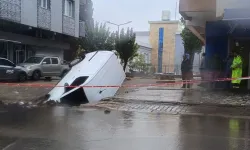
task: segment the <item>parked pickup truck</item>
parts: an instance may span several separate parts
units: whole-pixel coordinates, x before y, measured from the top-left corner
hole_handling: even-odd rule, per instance
[[[55,76],[62,77],[69,71],[69,65],[65,64],[63,64],[63,60],[62,62],[59,57],[55,57],[39,56],[33,56],[24,61],[23,63],[19,64],[19,66],[21,66],[27,69],[28,72],[27,73],[29,78],[31,78],[34,80],[39,80],[41,76],[42,77],[50,78]]]

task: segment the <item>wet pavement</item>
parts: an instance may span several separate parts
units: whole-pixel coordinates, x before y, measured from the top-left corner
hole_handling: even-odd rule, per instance
[[[86,104],[81,106],[81,107],[86,108],[86,107],[99,108],[111,110],[126,111],[137,112],[158,113],[176,115],[189,115],[210,116],[214,116],[231,117],[246,118],[250,119],[250,107],[248,106],[229,106],[219,105],[215,106],[199,105],[186,105],[180,104],[164,103],[160,103],[144,102],[142,103],[128,102],[106,101],[105,101],[94,104]]]
[[[189,104],[210,105],[222,105],[243,106],[250,106],[250,94],[242,94],[244,93],[238,94],[233,92],[220,90],[211,90],[213,91],[202,89],[203,88],[183,89],[175,86],[174,88],[170,86],[171,87],[141,87],[133,90],[126,93],[116,95],[113,99],[113,100],[122,101],[131,101],[152,102],[156,102],[184,104]]]
[[[7,150],[97,150],[150,150],[154,149],[161,150],[225,150],[246,150],[250,149],[250,120],[246,119],[227,118],[221,117],[174,115],[167,115],[159,113],[142,113],[115,111],[105,112],[101,110],[60,107],[42,108],[30,110],[17,110],[9,112],[0,112],[0,149]]]
[[[29,84],[31,85],[29,86],[18,86],[18,83],[11,83],[11,85],[7,85],[3,83],[0,82],[0,101],[1,101],[6,104],[9,104],[18,102],[22,101],[23,102],[31,102],[35,103],[44,97],[52,88],[53,87],[40,87],[40,85],[55,85],[58,81],[56,78],[55,80],[49,81],[39,80],[41,81],[29,81],[25,82],[25,84]],[[33,86],[30,86],[32,85],[33,83]]]

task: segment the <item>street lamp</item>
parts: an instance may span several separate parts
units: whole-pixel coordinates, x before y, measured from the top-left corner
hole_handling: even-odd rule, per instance
[[[118,36],[121,36],[119,34],[120,26],[128,24],[132,22],[133,21],[129,21],[125,23],[119,24],[113,23],[109,21],[106,22],[113,25],[114,25],[118,27]]]

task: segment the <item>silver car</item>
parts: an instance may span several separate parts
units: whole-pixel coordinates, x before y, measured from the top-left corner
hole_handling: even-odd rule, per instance
[[[39,80],[41,78],[39,77],[44,77],[49,78],[57,76],[59,77],[63,77],[69,70],[69,66],[63,64],[59,57],[55,57],[39,56],[34,56],[29,58],[19,65],[27,69],[28,73],[27,73],[29,78],[31,78],[35,80]]]

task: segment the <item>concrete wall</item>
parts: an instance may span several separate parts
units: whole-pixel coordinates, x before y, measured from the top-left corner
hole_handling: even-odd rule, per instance
[[[55,1],[56,0],[51,0],[51,30],[59,33],[62,33],[62,21],[63,23],[62,19],[63,5],[63,0]]]
[[[224,10],[224,9],[237,8],[248,8],[250,7],[250,3],[249,0],[217,0],[216,3],[216,16],[219,17],[223,16]]]
[[[21,23],[29,26],[36,27],[37,27],[37,0],[21,0]]]
[[[187,12],[185,11],[190,12],[201,11],[205,12],[208,11],[212,11],[216,9],[216,0],[180,0],[179,3],[179,11],[182,12]]]
[[[158,23],[152,24],[151,22],[150,27],[150,41],[152,48],[152,56],[151,54],[152,62],[151,60],[153,66],[158,66],[158,48],[159,32],[159,28],[164,28],[164,36],[163,47],[162,66],[174,66],[175,48],[175,34],[178,30],[178,23]],[[169,70],[174,70],[174,67],[173,67]]]
[[[80,5],[80,4],[79,0],[74,0],[75,4],[75,37],[79,37],[79,17],[80,9],[79,11]]]
[[[184,53],[184,49],[183,42],[182,38],[180,34],[176,34],[176,38],[175,43],[176,47],[175,48],[175,65],[181,65],[182,58]]]

